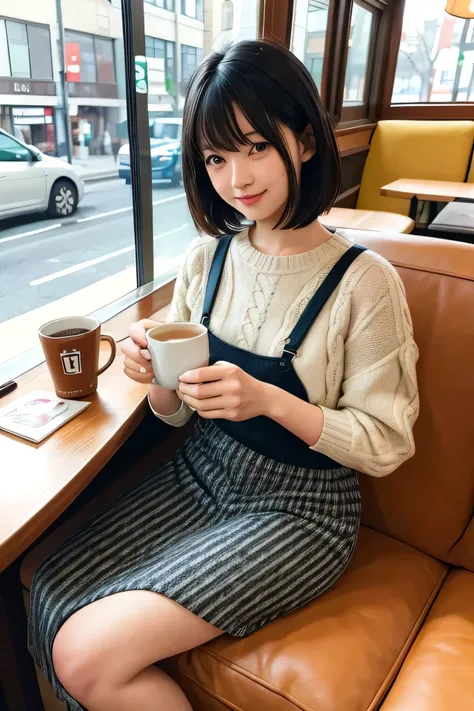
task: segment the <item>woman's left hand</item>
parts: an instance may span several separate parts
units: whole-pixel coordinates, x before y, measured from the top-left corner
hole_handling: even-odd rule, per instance
[[[180,378],[180,385],[177,393],[179,397],[191,407],[197,411],[200,416],[206,419],[224,419],[238,422],[266,414],[266,401],[267,385],[249,375],[236,365],[224,361],[220,361],[213,365],[186,372]]]

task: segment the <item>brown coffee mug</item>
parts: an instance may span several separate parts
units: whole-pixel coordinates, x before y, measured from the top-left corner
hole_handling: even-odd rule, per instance
[[[100,322],[93,317],[66,317],[50,321],[41,326],[38,332],[49,370],[58,396],[65,399],[72,399],[79,398],[92,394],[97,390],[98,382],[98,376],[106,370],[113,362],[116,354],[116,345],[114,339],[108,335],[101,335],[100,331],[101,327]],[[110,357],[106,364],[99,369],[100,341],[105,339],[110,343],[111,351]]]

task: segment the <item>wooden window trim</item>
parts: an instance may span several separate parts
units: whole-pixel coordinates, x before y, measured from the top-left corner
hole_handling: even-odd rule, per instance
[[[283,45],[288,48],[290,48],[294,4],[294,0],[260,0],[259,9],[259,37],[263,39],[268,39]]]
[[[340,122],[356,122],[362,120],[370,121],[371,117],[371,98],[373,94],[375,83],[375,73],[378,42],[383,10],[385,5],[375,0],[353,0],[351,8],[351,14],[353,5],[356,4],[372,14],[372,25],[369,44],[369,52],[367,66],[366,82],[364,89],[364,96],[362,104],[353,106],[344,106],[342,101],[340,116]],[[348,49],[347,47],[344,73],[339,76],[342,84],[342,97],[343,97],[347,66]],[[350,14],[347,30],[347,38],[346,43],[348,48],[348,44],[350,29]]]

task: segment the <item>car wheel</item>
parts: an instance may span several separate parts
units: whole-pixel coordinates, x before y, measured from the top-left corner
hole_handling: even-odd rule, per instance
[[[74,184],[70,181],[66,179],[60,179],[55,182],[51,191],[47,213],[51,217],[68,217],[72,215],[77,208],[78,200],[77,190]]]

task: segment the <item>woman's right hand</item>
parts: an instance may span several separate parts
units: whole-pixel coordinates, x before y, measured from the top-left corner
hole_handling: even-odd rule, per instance
[[[144,384],[152,384],[154,376],[147,342],[145,336],[146,331],[162,323],[148,319],[143,319],[130,325],[129,330],[129,338],[121,344],[121,350],[125,357],[124,362],[124,373],[134,381]]]

